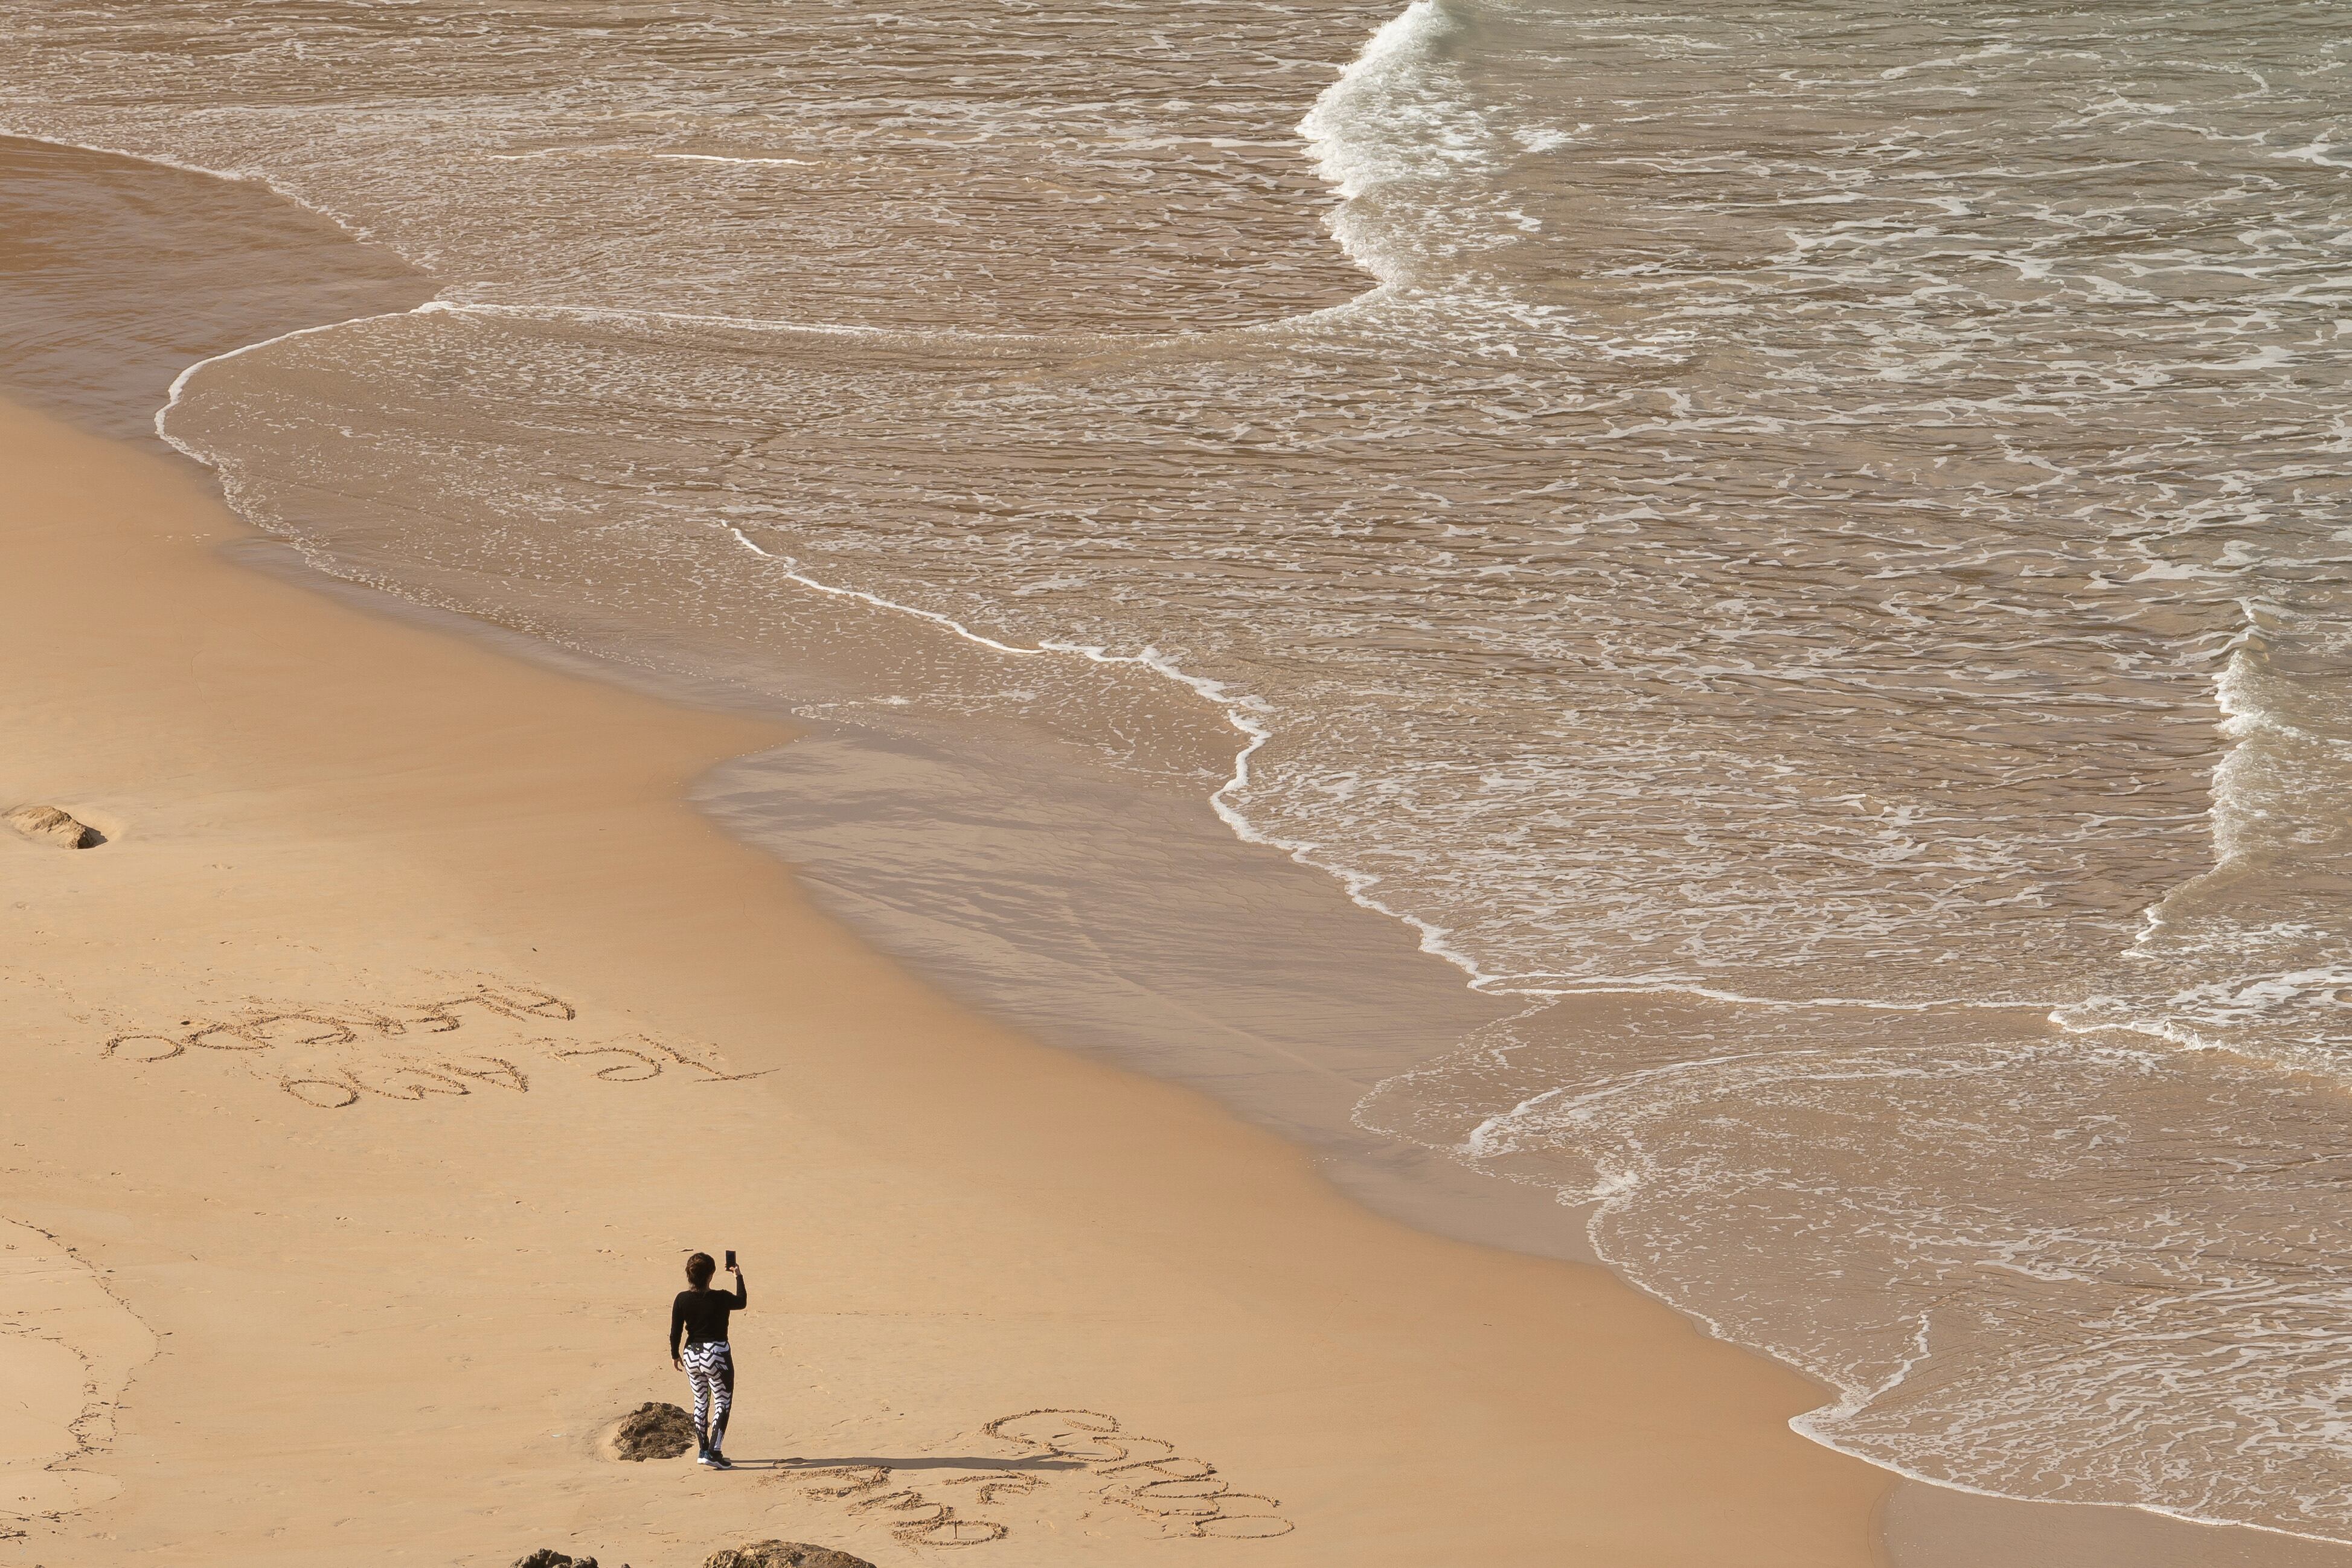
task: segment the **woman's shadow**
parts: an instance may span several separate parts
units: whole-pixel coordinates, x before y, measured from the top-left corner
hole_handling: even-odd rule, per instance
[[[762,1458],[730,1458],[734,1469],[815,1470],[858,1468],[898,1471],[955,1469],[982,1471],[1030,1472],[1084,1469],[1083,1462],[1055,1457],[1028,1458],[929,1457],[898,1458],[869,1457],[817,1458],[790,1457]]]

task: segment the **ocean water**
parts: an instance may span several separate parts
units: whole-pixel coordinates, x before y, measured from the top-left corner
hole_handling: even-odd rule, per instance
[[[2013,1497],[2117,1504],[2352,1542],[2352,1109],[2351,641],[2352,5],[1732,5],[1633,8],[1555,0],[750,5],[27,0],[0,20],[0,130],[261,182],[425,274],[436,298],[205,361],[174,386],[160,430],[219,471],[236,505],[331,570],[645,668],[760,689],[874,736],[1014,725],[1307,865],[1454,967],[1493,1019],[1383,1045],[1357,1127],[1590,1208],[1594,1248],[1646,1288],[1834,1389],[1806,1431],[1910,1476]]]

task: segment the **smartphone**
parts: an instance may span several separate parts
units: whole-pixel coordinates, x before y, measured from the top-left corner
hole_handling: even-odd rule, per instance
[[[725,1252],[725,1268],[730,1270],[733,1270],[737,1266],[735,1250],[730,1249]]]

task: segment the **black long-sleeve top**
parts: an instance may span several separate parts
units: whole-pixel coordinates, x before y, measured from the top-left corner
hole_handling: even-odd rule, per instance
[[[678,1358],[681,1335],[688,1345],[727,1341],[730,1312],[748,1306],[748,1290],[739,1274],[735,1290],[731,1294],[705,1287],[679,1291],[674,1301],[669,1332],[670,1357]]]

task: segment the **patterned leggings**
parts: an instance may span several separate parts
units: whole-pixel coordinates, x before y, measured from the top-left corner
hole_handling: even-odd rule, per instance
[[[731,1406],[734,1377],[730,1348],[726,1341],[689,1343],[683,1348],[682,1359],[693,1390],[694,1417],[698,1441],[711,1450],[720,1448]]]

